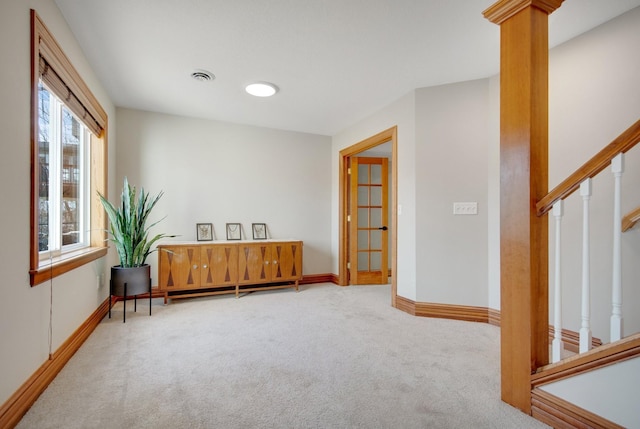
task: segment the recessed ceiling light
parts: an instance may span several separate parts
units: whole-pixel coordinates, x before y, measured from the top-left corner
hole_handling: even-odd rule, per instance
[[[212,73],[205,70],[195,70],[195,71],[191,73],[191,77],[196,80],[204,82],[209,81],[214,79],[215,77]]]
[[[245,89],[247,93],[259,97],[269,97],[275,94],[279,89],[273,84],[266,82],[258,82],[247,85]]]

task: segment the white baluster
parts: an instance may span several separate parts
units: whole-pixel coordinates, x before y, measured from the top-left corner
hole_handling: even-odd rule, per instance
[[[582,295],[581,318],[581,326],[579,334],[579,352],[582,353],[590,350],[592,341],[592,334],[590,328],[590,262],[589,223],[589,201],[591,194],[591,179],[589,178],[580,184],[580,194],[583,200],[583,229],[582,266]]]
[[[612,313],[610,323],[610,342],[619,341],[622,337],[623,320],[622,313],[622,291],[621,272],[622,268],[621,255],[621,223],[622,219],[621,208],[621,178],[624,171],[624,156],[621,152],[612,160],[611,165],[612,172],[614,176],[614,203],[613,226],[613,261],[612,292]]]
[[[554,283],[555,287],[554,296],[554,338],[552,342],[552,362],[557,362],[561,360],[562,352],[564,345],[562,341],[562,306],[561,273],[561,224],[563,213],[563,201],[559,199],[553,206],[553,215],[555,218],[555,268]]]

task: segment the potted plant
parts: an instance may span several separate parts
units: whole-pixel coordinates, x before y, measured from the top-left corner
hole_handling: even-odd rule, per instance
[[[149,239],[149,229],[160,221],[147,226],[147,221],[152,210],[163,194],[162,191],[155,196],[150,196],[142,187],[138,196],[135,187],[130,186],[125,176],[120,206],[116,207],[100,193],[97,193],[110,221],[109,233],[110,239],[114,244],[119,257],[119,265],[111,267],[111,295],[122,296],[133,296],[144,293],[150,292],[150,267],[146,262],[147,257],[156,250],[151,249],[152,245],[162,238],[176,236],[160,233]],[[126,294],[124,287],[126,282]]]

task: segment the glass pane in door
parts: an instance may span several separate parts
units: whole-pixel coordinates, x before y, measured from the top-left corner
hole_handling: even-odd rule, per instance
[[[362,186],[358,186],[358,205],[368,205],[369,203],[369,187]]]
[[[369,247],[369,232],[366,230],[361,230],[359,231],[358,232],[358,250],[367,250]]]
[[[370,187],[370,197],[371,203],[369,203],[373,206],[382,206],[382,189],[379,185],[374,187]]]
[[[369,212],[368,208],[358,208],[358,228],[368,228],[369,226]]]
[[[373,230],[371,231],[370,232],[370,248],[372,249],[381,250],[382,246],[382,230]]]
[[[382,209],[378,208],[371,208],[370,210],[371,222],[369,226],[372,228],[378,228],[382,226]]]
[[[365,251],[363,252],[359,252],[358,255],[358,271],[368,271],[370,270],[369,265],[369,253]]]
[[[381,253],[379,252],[371,252],[370,255],[370,271],[377,271],[381,270]]]
[[[370,172],[371,176],[370,183],[373,184],[380,185],[382,182],[382,165],[373,164],[371,165],[370,166]]]

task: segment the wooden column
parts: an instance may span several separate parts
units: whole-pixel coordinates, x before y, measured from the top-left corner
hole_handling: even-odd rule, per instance
[[[560,6],[563,0],[500,0],[484,12],[484,17],[500,26],[501,36],[500,96],[501,216],[501,384],[502,400],[531,415],[531,373],[549,361],[548,327],[548,218],[536,216],[536,203],[548,192],[548,15]]]

